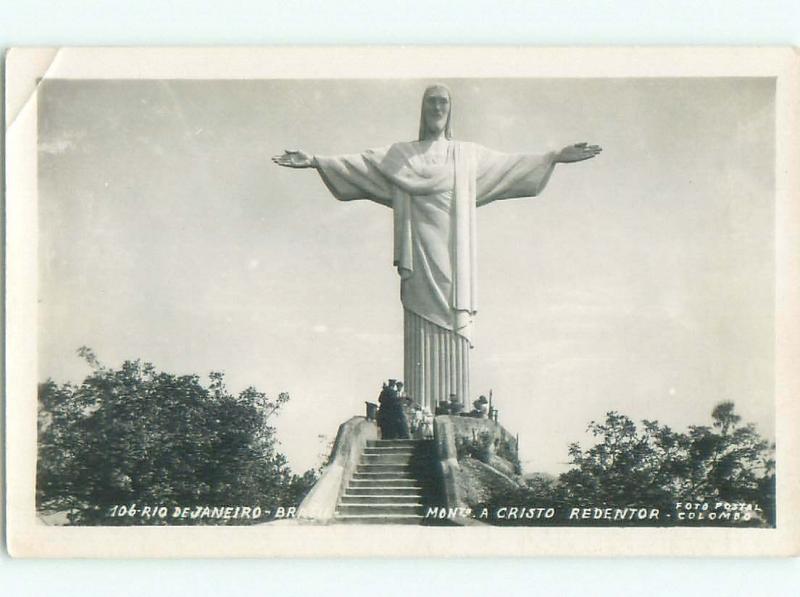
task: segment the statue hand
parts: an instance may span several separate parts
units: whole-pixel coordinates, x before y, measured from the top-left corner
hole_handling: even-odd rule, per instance
[[[556,163],[568,163],[582,161],[596,157],[603,149],[598,145],[589,145],[585,142],[569,145],[558,152],[555,159]]]
[[[297,168],[306,168],[315,167],[314,157],[300,150],[285,150],[282,155],[273,156],[272,159],[273,163],[286,167]]]

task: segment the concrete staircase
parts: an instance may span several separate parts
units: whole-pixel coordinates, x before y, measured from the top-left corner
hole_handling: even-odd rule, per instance
[[[433,442],[429,440],[376,440],[367,442],[356,469],[337,505],[335,520],[340,523],[370,524],[422,524],[425,508],[436,494],[433,453]]]

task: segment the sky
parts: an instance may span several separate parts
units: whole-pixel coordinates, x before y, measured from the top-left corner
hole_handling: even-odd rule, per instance
[[[298,472],[317,464],[338,426],[377,398],[382,380],[402,377],[402,317],[398,278],[392,266],[391,210],[370,202],[336,202],[313,170],[289,170],[271,164],[269,157],[291,147],[317,154],[352,153],[416,137],[421,95],[429,80],[46,81],[39,87],[40,379],[78,382],[90,371],[74,352],[87,344],[108,367],[136,357],[177,374],[224,371],[233,391],[252,385],[274,396],[285,390],[292,396],[276,423],[283,449]],[[707,79],[446,79],[453,92],[454,136],[502,151],[540,153],[583,140],[603,145],[603,154],[591,161],[559,166],[540,197],[497,202],[478,210],[478,311],[472,355],[472,392],[492,392],[501,424],[518,436],[525,471],[565,471],[569,442],[592,443],[586,425],[611,410],[681,428],[709,422],[713,405],[726,399],[766,437],[774,437],[773,363],[774,275],[774,80],[711,78]]]

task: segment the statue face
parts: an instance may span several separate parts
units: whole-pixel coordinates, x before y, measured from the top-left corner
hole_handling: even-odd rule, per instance
[[[450,110],[450,99],[446,90],[435,88],[426,94],[423,104],[423,112],[426,128],[429,134],[438,135],[445,129]]]

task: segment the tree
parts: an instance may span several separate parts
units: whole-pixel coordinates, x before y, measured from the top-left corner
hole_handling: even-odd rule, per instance
[[[274,506],[295,506],[317,478],[312,470],[300,476],[292,474],[284,455],[279,452],[275,429],[270,423],[289,398],[284,392],[273,400],[251,386],[234,396],[225,387],[223,373],[211,373],[206,387],[195,374],[179,376],[157,371],[153,364],[127,360],[118,370],[103,367],[90,349],[82,348],[79,353],[93,369],[80,385],[45,382],[39,386],[39,446],[37,476],[37,506],[42,511],[66,511],[72,524],[247,523],[250,519],[172,518],[174,508],[244,506],[274,511]],[[112,507],[133,505],[167,507],[168,517],[111,516]]]
[[[604,423],[590,422],[588,431],[601,441],[585,452],[577,442],[568,447],[573,469],[561,475],[559,483],[568,501],[593,505],[602,504],[619,507],[649,505],[668,510],[677,502],[743,502],[760,505],[769,524],[774,524],[774,447],[761,437],[752,424],[742,425],[732,402],[722,402],[712,410],[712,426],[690,426],[687,433],[679,433],[654,421],[643,421],[640,429],[627,417],[615,412],[609,412]]]
[[[722,402],[712,410],[712,426],[690,426],[684,434],[656,421],[643,420],[640,427],[628,417],[617,412],[609,412],[603,422],[591,421],[587,430],[597,440],[591,448],[583,449],[577,441],[568,447],[572,468],[555,479],[538,474],[528,478],[523,486],[511,490],[506,487],[494,487],[487,502],[472,505],[477,508],[487,507],[492,513],[505,504],[551,506],[562,512],[577,508],[657,508],[672,518],[660,518],[657,524],[683,524],[673,513],[676,503],[744,503],[758,506],[764,515],[752,519],[754,524],[775,525],[775,475],[774,446],[762,438],[751,424],[743,425],[731,402]],[[563,519],[551,522],[534,520],[500,521],[493,519],[489,522],[501,524],[563,524]],[[601,521],[585,524],[607,524]],[[646,521],[641,524],[656,524]]]
[[[584,452],[577,441],[569,446],[570,461],[574,468],[560,476],[559,483],[567,497],[574,502],[593,505],[624,506],[639,504],[666,505],[671,502],[676,483],[681,479],[682,460],[679,456],[686,448],[683,436],[653,421],[643,421],[643,427],[640,431],[631,419],[616,412],[609,412],[604,423],[590,422],[588,432],[601,440],[594,446]]]

